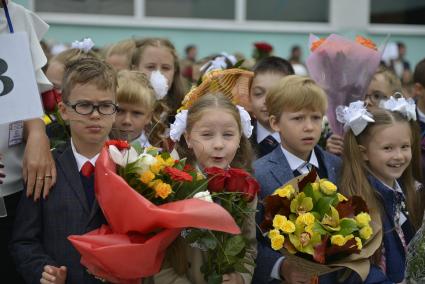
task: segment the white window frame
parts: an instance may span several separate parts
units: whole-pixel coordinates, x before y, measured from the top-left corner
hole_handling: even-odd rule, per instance
[[[159,17],[150,17],[145,15],[145,0],[134,0],[134,16],[120,16],[104,15],[57,13],[46,13],[36,12],[46,21],[51,24],[60,24],[133,27],[200,30],[246,31],[251,32],[283,32],[306,33],[329,33],[348,30],[363,30],[371,34],[394,34],[425,35],[425,26],[403,25],[379,24],[373,24],[369,23],[370,15],[370,0],[329,0],[329,23],[301,22],[263,21],[246,20],[246,0],[235,0],[235,20],[181,18]],[[34,10],[36,0],[28,0],[30,10]],[[356,15],[353,14],[351,9],[346,6],[355,5]]]

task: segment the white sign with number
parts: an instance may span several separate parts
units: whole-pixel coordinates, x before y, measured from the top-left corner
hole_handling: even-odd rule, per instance
[[[43,109],[41,99],[38,90],[36,82],[34,69],[31,58],[28,37],[25,32],[19,32],[17,33],[0,35],[0,124],[9,123],[14,121],[30,119],[43,116]]]

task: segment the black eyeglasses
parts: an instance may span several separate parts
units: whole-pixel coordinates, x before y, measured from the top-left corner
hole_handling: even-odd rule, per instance
[[[372,94],[366,94],[365,98],[365,102],[368,98],[372,104],[375,105],[380,105],[378,104],[382,101],[385,101],[389,99],[386,95],[380,92],[374,91],[376,92],[372,92]]]
[[[105,115],[111,115],[115,113],[117,111],[118,107],[117,105],[111,102],[105,102],[97,104],[95,104],[91,102],[81,101],[83,102],[78,102],[74,104],[68,103],[70,102],[65,102],[66,105],[74,109],[75,112],[82,115],[91,115],[96,109],[100,114]]]

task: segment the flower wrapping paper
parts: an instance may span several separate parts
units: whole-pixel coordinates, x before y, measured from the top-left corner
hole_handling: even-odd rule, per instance
[[[335,34],[331,34],[316,48],[310,54],[306,61],[306,64],[310,75],[320,87],[324,89],[328,97],[328,110],[327,115],[332,131],[336,134],[343,136],[343,125],[337,121],[335,110],[339,105],[348,106],[351,101],[364,100],[367,88],[379,64],[384,48],[382,47],[378,50],[367,47],[357,42],[349,40],[341,36]],[[310,35],[311,44],[317,37]]]
[[[116,174],[116,165],[110,158],[106,147],[104,147],[96,163],[95,174],[95,190],[96,198],[109,224],[83,235],[73,235],[68,238],[81,255],[81,262],[92,273],[111,282],[128,284],[137,283],[141,278],[153,275],[159,271],[167,248],[180,233],[183,228],[192,227],[221,231],[233,234],[239,234],[240,230],[231,215],[220,205],[197,199],[189,199],[168,203],[158,206],[153,204],[129,186],[126,181]]]

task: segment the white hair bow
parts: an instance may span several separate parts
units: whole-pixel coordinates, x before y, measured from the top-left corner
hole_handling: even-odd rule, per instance
[[[393,111],[399,112],[405,116],[409,121],[412,120],[416,121],[416,107],[415,103],[413,99],[397,98],[397,99],[391,96],[387,101],[381,101],[380,106],[380,107],[388,110]]]
[[[86,53],[88,53],[94,46],[95,45],[91,38],[86,38],[81,41],[74,41],[71,46],[71,48],[75,48],[80,50]]]
[[[175,116],[175,120],[173,124],[171,124],[170,129],[170,136],[171,140],[175,142],[180,140],[181,137],[185,131],[187,126],[187,122],[188,110],[183,110]],[[243,135],[247,138],[251,137],[253,129],[253,127],[251,124],[251,119],[249,114],[242,106],[236,105],[240,115],[242,131]]]
[[[202,72],[207,73],[214,70],[223,70],[228,68],[228,62],[229,62],[233,65],[237,64],[237,60],[235,56],[227,54],[228,53],[222,52],[219,54],[222,56],[218,56],[212,60],[209,61],[200,68],[201,73]]]
[[[169,87],[167,78],[158,70],[151,72],[150,78],[150,82],[155,92],[156,97],[157,101],[162,99],[167,95]]]
[[[344,123],[344,129],[346,132],[350,128],[356,136],[360,134],[366,127],[369,122],[374,122],[372,115],[367,111],[365,105],[363,101],[358,101],[350,103],[349,107],[345,106],[338,106],[336,109],[336,114],[338,122]]]

